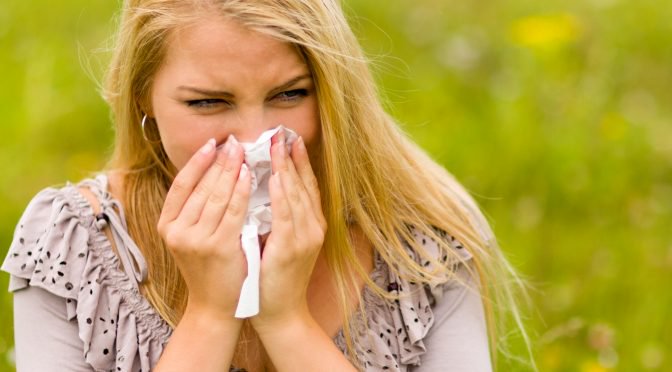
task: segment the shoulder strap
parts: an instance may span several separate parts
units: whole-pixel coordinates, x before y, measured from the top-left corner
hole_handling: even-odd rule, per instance
[[[109,226],[118,254],[123,266],[123,269],[131,280],[136,288],[147,278],[147,264],[140,250],[128,233],[128,230],[122,206],[120,202],[112,197],[108,190],[108,180],[106,174],[102,173],[97,175],[94,179],[86,179],[79,184],[80,187],[86,187],[95,195],[98,206],[91,205],[95,213],[96,225],[101,232],[105,227]]]

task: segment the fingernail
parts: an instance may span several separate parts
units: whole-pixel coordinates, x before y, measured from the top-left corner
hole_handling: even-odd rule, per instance
[[[279,155],[283,158],[287,157],[286,156],[286,146],[284,142],[285,141],[277,143],[279,144],[276,145],[279,146],[278,151],[279,151]]]
[[[300,135],[297,141],[299,148],[301,151],[305,152],[306,150],[305,144],[302,137]]]
[[[240,174],[239,173],[239,178],[241,178],[247,175],[248,171],[248,168],[246,164],[244,162],[241,167]]]
[[[279,144],[281,145],[281,154],[283,157],[287,157],[287,147],[286,138],[284,132],[282,132],[281,135]]]
[[[229,143],[229,139],[227,137],[227,140],[222,144],[217,147],[217,150],[224,153],[224,154],[228,154]]]
[[[227,153],[229,157],[234,157],[236,154],[236,147],[237,141],[236,141],[234,136],[230,135],[227,140]]]
[[[206,143],[200,150],[202,154],[207,154],[211,152],[214,149],[215,145],[216,142],[214,138],[210,138]]]

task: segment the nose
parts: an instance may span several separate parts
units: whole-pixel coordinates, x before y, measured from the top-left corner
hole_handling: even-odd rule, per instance
[[[263,132],[272,128],[280,124],[281,123],[274,123],[264,108],[265,107],[256,106],[248,106],[240,107],[234,112],[236,113],[230,134],[233,134],[239,142],[254,142]]]

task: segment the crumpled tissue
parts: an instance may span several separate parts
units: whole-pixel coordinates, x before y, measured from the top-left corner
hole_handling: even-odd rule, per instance
[[[275,128],[263,132],[255,143],[240,143],[244,150],[244,161],[250,171],[251,181],[251,193],[246,218],[241,235],[241,245],[247,260],[247,276],[243,283],[235,315],[236,318],[247,318],[259,314],[259,284],[261,255],[258,236],[271,232],[272,213],[270,205],[269,182],[272,171],[270,150],[271,146],[271,138],[280,131],[284,131],[287,153],[291,153],[291,145],[299,137],[296,133],[281,125]]]

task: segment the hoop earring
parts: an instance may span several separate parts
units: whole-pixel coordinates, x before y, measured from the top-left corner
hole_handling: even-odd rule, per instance
[[[146,135],[145,129],[145,125],[147,121],[148,117],[147,114],[144,114],[142,119],[141,122],[141,130],[143,137],[147,142],[154,143],[160,142],[160,140],[158,141],[154,141],[149,139]]]

